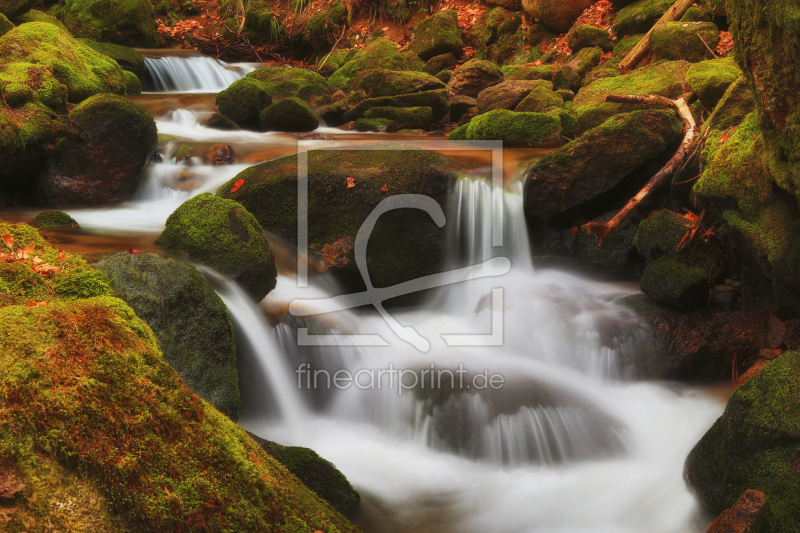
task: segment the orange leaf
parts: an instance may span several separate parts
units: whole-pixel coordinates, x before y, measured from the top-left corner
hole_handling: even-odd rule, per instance
[[[351,188],[355,186],[354,179],[355,178],[349,177],[347,178],[346,179],[348,188]]]
[[[3,234],[2,238],[5,244],[8,248],[13,250],[14,240],[13,236],[9,234]]]
[[[244,180],[242,179],[238,179],[235,183],[235,187],[237,188],[241,188],[244,184]]]
[[[387,192],[388,190],[388,186],[384,184],[381,188],[380,190],[383,192]]]
[[[37,302],[33,301],[29,301],[27,305],[30,307],[41,306],[45,306],[49,305],[49,303],[45,301],[41,301]]]
[[[570,230],[570,233],[574,235],[578,233],[579,229],[577,226],[573,226]]]
[[[28,259],[35,249],[35,244],[31,244],[29,245],[17,250],[16,255],[18,259]]]
[[[46,264],[40,264],[34,263],[31,267],[33,271],[41,274],[45,276],[59,272],[61,268]]]
[[[43,260],[38,256],[34,256],[32,260],[33,263],[38,264],[43,262]]]
[[[141,253],[141,250],[132,248],[129,248],[129,254],[137,255]]]
[[[67,256],[66,255],[63,251],[59,251],[58,255],[57,255],[56,259],[60,261],[66,260]]]

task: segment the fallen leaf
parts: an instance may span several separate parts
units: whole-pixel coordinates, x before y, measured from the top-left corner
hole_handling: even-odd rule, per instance
[[[45,306],[49,305],[49,303],[45,301],[41,301],[37,302],[33,301],[29,301],[27,305],[30,307],[41,306]]]
[[[577,226],[573,226],[570,230],[570,233],[574,235],[578,233],[579,229]]]
[[[384,184],[381,188],[380,190],[383,192],[387,192],[388,190],[388,186]]]
[[[35,249],[35,243],[34,243],[17,250],[16,255],[18,259],[28,259]]]
[[[348,188],[351,188],[355,186],[354,182],[354,178],[350,177],[346,178]]]
[[[33,263],[36,264],[42,263],[44,261],[38,256],[34,256],[32,260]]]
[[[14,240],[13,236],[9,234],[4,234],[2,237],[5,244],[8,248],[13,250]]]
[[[59,251],[58,255],[57,255],[56,259],[60,261],[66,260],[67,256],[66,255],[63,251]]]
[[[140,254],[142,250],[131,248],[129,248],[129,254],[137,255]]]
[[[241,188],[244,184],[244,180],[242,179],[238,179],[235,183],[235,187],[237,188]]]
[[[45,276],[59,272],[61,269],[58,267],[46,264],[38,264],[34,263],[31,267],[33,271],[41,274]]]

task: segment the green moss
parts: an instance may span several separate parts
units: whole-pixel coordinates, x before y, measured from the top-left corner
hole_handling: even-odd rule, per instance
[[[235,280],[256,300],[260,300],[275,287],[277,274],[273,256],[269,243],[255,218],[240,205],[235,202],[204,193],[185,201],[167,220],[165,230],[155,242],[167,251],[186,256],[193,260],[208,266]]]
[[[450,103],[446,89],[435,90],[392,97],[370,98],[358,103],[344,114],[344,119],[348,121],[364,117],[368,110],[377,107],[428,107],[432,109],[433,115],[432,119],[435,123],[441,120],[446,116],[450,109]]]
[[[467,131],[470,124],[466,124],[457,127],[451,131],[448,137],[448,140],[455,141],[462,141],[467,140]]]
[[[548,114],[558,117],[561,123],[562,129],[562,137],[569,139],[574,139],[577,134],[577,120],[573,114],[566,109],[556,108],[548,111]]]
[[[303,33],[308,37],[323,37],[331,33],[333,29],[346,22],[348,15],[348,10],[337,0],[330,4],[326,10],[316,14],[310,19]]]
[[[365,73],[353,82],[354,90],[362,90],[371,97],[394,96],[432,90],[445,89],[446,85],[436,78],[423,72],[401,72],[382,69],[375,69]]]
[[[269,37],[270,41],[276,41],[285,35],[285,28],[280,19],[278,13],[266,4],[260,1],[249,1],[247,5],[245,13],[245,28],[251,31],[260,33]]]
[[[644,36],[643,34],[634,35],[625,37],[618,40],[613,50],[613,55],[620,60],[629,54],[628,53],[634,49]]]
[[[371,42],[362,50],[356,53],[353,58],[339,68],[328,80],[331,85],[342,90],[348,90],[350,82],[368,70],[378,68],[395,71],[424,71],[426,65],[412,52],[399,52],[396,46],[393,42],[383,38],[378,38]]]
[[[241,127],[257,129],[259,125],[259,113],[272,104],[271,87],[253,77],[246,77],[232,83],[229,87],[217,95],[216,102],[220,113],[232,120]]]
[[[368,110],[365,114],[366,119],[387,119],[395,122],[398,129],[429,129],[432,121],[432,109],[429,107],[412,107],[406,108],[384,107],[376,107]]]
[[[441,54],[433,57],[426,62],[425,68],[425,72],[432,75],[436,75],[444,70],[451,69],[456,66],[456,59],[453,53],[447,53],[445,54]]]
[[[306,132],[313,131],[319,127],[320,123],[319,118],[312,108],[302,100],[295,97],[291,97],[273,104],[262,111],[259,116],[261,127],[264,131],[277,131]]]
[[[618,14],[612,27],[612,32],[619,37],[631,36],[635,34],[642,34],[648,32],[651,28],[667,11],[674,2],[671,0],[640,0],[621,9]]]
[[[485,60],[489,60],[499,64],[504,64],[524,54],[524,49],[526,44],[525,33],[521,31],[522,19],[520,14],[507,11],[501,7],[497,7],[486,12],[471,30],[472,34],[479,36],[476,58]],[[532,62],[532,60],[523,62]]]
[[[692,225],[688,219],[672,211],[662,209],[651,213],[646,219],[641,222],[634,238],[635,245],[640,254],[650,261],[661,255],[672,255],[676,253],[676,248]]]
[[[13,23],[17,26],[25,23],[34,22],[44,22],[58,26],[63,31],[69,33],[68,29],[57,18],[38,10],[32,9],[23,14],[13,18]],[[0,28],[0,34],[4,33]]]
[[[642,291],[652,300],[659,304],[680,309],[687,309],[698,308],[706,305],[709,294],[710,285],[706,271],[701,268],[687,266],[671,255],[666,255],[649,263],[645,268],[640,283]]]
[[[412,31],[409,49],[425,61],[435,56],[446,53],[459,53],[463,47],[463,43],[458,23],[458,16],[455,10],[442,10],[420,22]]]
[[[67,214],[60,211],[45,211],[38,214],[30,223],[33,227],[50,229],[57,228],[73,228],[78,227],[78,223]]]
[[[6,33],[14,28],[16,26],[11,22],[10,22],[6,16],[0,13],[0,37]]]
[[[470,121],[467,136],[467,140],[502,140],[505,146],[512,147],[556,147],[562,144],[561,136],[562,130],[560,118],[542,113],[521,113],[505,110],[494,110],[475,117]]]
[[[126,96],[140,95],[142,92],[142,87],[141,83],[139,79],[136,75],[131,72],[127,71],[123,71],[126,83]]]
[[[730,397],[724,413],[693,449],[686,461],[685,476],[705,507],[713,513],[718,513],[732,506],[744,490],[755,489],[765,493],[771,512],[768,516],[767,531],[795,532],[800,531],[797,509],[800,504],[800,481],[796,472],[797,457],[800,452],[800,420],[797,416],[800,385],[800,351],[789,351],[768,364],[758,374],[738,388]]]
[[[360,118],[355,121],[355,130],[359,132],[366,132],[389,133],[394,132],[398,130],[396,123],[392,120],[384,118]]]
[[[95,94],[109,92],[124,95],[126,90],[125,78],[122,71],[115,61],[82,44],[54,25],[40,22],[26,23],[0,37],[0,83],[5,85],[22,84],[29,86],[36,92],[37,101],[57,111],[64,111],[67,102],[77,103]]]
[[[608,31],[602,29],[594,26],[585,25],[581,25],[574,28],[570,31],[568,42],[570,48],[575,53],[584,48],[599,47],[605,52],[611,52],[614,46],[609,35]]]
[[[98,52],[115,60],[122,69],[130,72],[141,78],[144,74],[144,58],[139,52],[131,48],[120,45],[96,42],[89,39],[80,38],[78,41]]]
[[[535,67],[520,65],[508,65],[502,68],[502,72],[505,80],[532,80],[537,79],[552,80],[553,74],[553,66],[546,65]]]
[[[544,86],[536,86],[531,91],[517,106],[515,111],[520,112],[546,113],[554,109],[563,108],[564,105],[563,98],[556,93]]]
[[[692,6],[686,12],[680,20],[680,22],[710,22],[711,17],[704,9]]]
[[[312,105],[324,105],[332,102],[332,95],[336,92],[336,88],[332,86],[319,74],[300,68],[266,67],[249,73],[247,77],[264,83],[274,98],[296,97]]]
[[[176,151],[170,157],[180,163],[187,160],[197,156],[196,155],[194,148],[190,146],[186,145],[180,145]]]
[[[610,117],[617,114],[647,107],[637,104],[617,104],[603,102],[603,98],[608,94],[625,94],[642,95],[655,94],[672,98],[676,98],[685,92],[683,80],[691,64],[682,60],[639,69],[625,75],[601,79],[581,88],[574,100],[574,107],[578,121],[578,131],[583,132],[600,124]]]
[[[730,129],[739,125],[755,108],[754,97],[746,78],[742,76],[730,86],[702,127],[701,132],[705,138],[705,146],[701,156],[704,163],[711,162],[718,147],[722,136],[728,133]]]
[[[713,51],[708,48],[715,49],[719,41],[719,30],[715,24],[708,22],[669,22],[654,30],[650,36],[651,46],[655,57],[659,59],[676,60],[685,60],[693,63],[713,58]]]
[[[703,105],[708,109],[714,109],[731,85],[742,76],[742,72],[732,58],[721,59],[701,62],[692,65],[687,74],[687,81],[690,87],[698,96]]]
[[[62,19],[73,35],[98,41],[134,47],[157,48],[161,46],[161,41],[156,30],[155,15],[152,4],[149,0],[66,0],[61,15]]]

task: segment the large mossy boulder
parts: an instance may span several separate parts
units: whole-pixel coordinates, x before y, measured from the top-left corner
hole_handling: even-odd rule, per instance
[[[261,112],[272,104],[272,96],[269,86],[255,78],[246,77],[232,83],[228,88],[220,92],[216,98],[216,104],[221,114],[235,122],[240,128],[259,129],[259,116]]]
[[[247,77],[264,83],[272,97],[279,98],[296,97],[312,105],[322,105],[331,103],[333,94],[338,90],[330,84],[319,74],[300,68],[278,67],[265,67],[249,73]]]
[[[96,41],[117,44],[131,47],[156,48],[161,47],[161,41],[156,30],[155,15],[152,4],[149,0],[66,0],[61,12],[63,22],[74,36],[88,38]]]
[[[515,107],[514,111],[522,112],[547,113],[564,107],[564,100],[559,94],[551,90],[546,86],[537,86]],[[568,134],[565,132],[566,137],[574,135],[574,131]]]
[[[31,261],[3,262],[0,271],[0,292],[13,296],[11,303],[5,296],[0,306],[0,460],[5,497],[9,479],[23,481],[25,486],[13,501],[13,517],[7,511],[3,530],[32,532],[43,529],[109,533],[132,527],[144,531],[317,531],[355,533],[360,530],[326,504],[228,418],[192,392],[164,359],[151,329],[122,300],[110,296],[105,274],[87,266],[79,257],[53,248],[31,226],[0,223],[0,234],[11,236],[19,247],[36,245],[36,254],[46,263],[62,269],[46,278],[31,269]]]
[[[551,30],[557,33],[566,33],[583,12],[586,9],[593,4],[593,0],[522,0],[522,6],[529,17],[539,21]]]
[[[450,101],[445,89],[436,90],[391,97],[372,98],[364,100],[356,104],[343,115],[344,121],[349,121],[364,117],[368,110],[377,107],[396,107],[400,108],[409,107],[429,107],[432,111],[432,122],[440,122],[450,112]]]
[[[10,19],[26,13],[38,3],[38,0],[0,0],[0,14],[1,14]]]
[[[686,461],[684,476],[704,507],[716,515],[733,506],[742,493],[750,489],[765,493],[771,511],[767,516],[767,527],[757,531],[784,532],[800,532],[800,518],[797,513],[800,503],[800,478],[797,473],[797,458],[800,453],[800,403],[800,350],[785,353],[765,366],[757,375],[742,385],[731,394],[724,413],[691,451]]]
[[[698,96],[705,109],[714,110],[717,105],[731,85],[742,76],[742,72],[732,58],[719,59],[699,62],[692,65],[689,69],[687,75],[687,82],[689,86]]]
[[[477,101],[477,105],[480,112],[483,113],[498,109],[514,110],[533,90],[540,87],[546,90],[552,89],[552,83],[545,80],[513,80],[503,82],[485,89],[478,94]]]
[[[647,264],[640,280],[640,287],[646,296],[658,304],[673,308],[686,310],[706,306],[709,296],[710,285],[707,273],[704,269],[683,264],[675,256],[664,256]]]
[[[447,88],[445,83],[434,77],[423,72],[401,71],[391,71],[383,69],[374,69],[366,73],[355,80],[353,90],[362,90],[372,98],[403,95]]]
[[[635,235],[634,241],[638,252],[649,261],[653,260],[663,255],[671,255],[676,253],[677,247],[681,242],[687,231],[691,229],[693,225],[689,219],[673,211],[663,209],[651,212],[645,220],[640,223]]]
[[[614,45],[607,30],[598,27],[586,25],[581,25],[571,30],[568,40],[569,47],[574,54],[585,48],[599,47],[604,52],[610,52],[614,49]]]
[[[370,119],[384,119],[392,121],[397,129],[421,129],[425,130],[430,129],[432,118],[432,109],[429,107],[412,107],[406,108],[384,107],[376,107],[368,110],[365,114],[365,118]]]
[[[614,115],[649,107],[641,104],[620,104],[604,102],[604,97],[609,94],[658,95],[674,99],[684,93],[684,80],[690,66],[687,61],[676,61],[638,69],[626,75],[600,79],[580,89],[573,101],[573,109],[578,119],[578,132],[584,132],[599,125]]]
[[[409,49],[418,55],[422,60],[427,61],[436,56],[449,53],[460,54],[464,46],[458,22],[458,13],[453,10],[442,10],[420,22],[412,31]]]
[[[533,80],[537,79],[552,80],[553,70],[552,65],[533,66],[519,65],[515,64],[513,65],[507,65],[501,68],[505,80]]]
[[[448,168],[452,162],[439,154],[402,145],[380,145],[371,150],[317,150],[308,152],[308,209],[307,213],[309,250],[318,260],[318,267],[323,270],[337,271],[346,279],[362,285],[354,261],[354,239],[365,219],[382,200],[393,195],[406,194],[419,194],[427,196],[444,208],[449,185],[457,178]],[[444,233],[425,212],[418,209],[399,209],[382,215],[372,231],[367,249],[368,270],[375,287],[385,287],[441,271],[444,252]],[[293,243],[297,243],[298,197],[298,179],[297,156],[293,155],[264,163],[245,170],[218,191],[219,196],[236,200],[255,216],[263,228]],[[232,192],[233,183],[243,180],[239,188]]]
[[[454,53],[447,53],[435,56],[428,60],[425,65],[425,70],[428,74],[435,75],[445,70],[451,69],[456,66],[456,59]]]
[[[719,42],[719,29],[715,24],[708,22],[669,22],[655,29],[651,34],[650,39],[652,50],[656,58],[670,60],[684,60],[694,63],[713,58],[713,51]]]
[[[400,52],[394,42],[383,38],[377,38],[368,44],[364,49],[359,51],[348,61],[333,73],[328,81],[332,86],[342,90],[348,90],[351,82],[368,70],[379,68],[394,71],[417,71],[421,72],[425,70],[425,64],[417,55],[410,51]]]
[[[265,131],[302,132],[308,132],[316,130],[320,126],[320,121],[315,111],[301,99],[294,97],[284,99],[269,106],[261,111],[259,118],[261,128]]]
[[[480,92],[487,88],[501,83],[504,79],[502,70],[495,64],[488,61],[474,59],[465,63],[457,69],[447,85],[447,91],[450,96],[466,96],[477,98]]]
[[[616,187],[634,170],[666,149],[668,145],[680,137],[681,122],[672,110],[643,110],[613,117],[570,143],[546,155],[531,166],[525,175],[524,205],[526,216],[533,221],[545,221],[566,219],[580,212],[581,208]],[[614,205],[608,204],[606,208],[611,209]]]
[[[241,402],[232,325],[228,311],[223,302],[195,268],[183,263],[151,253],[132,254],[124,252],[105,257],[96,267],[108,275],[115,295],[127,303],[153,331],[166,361],[175,369],[190,389],[229,417],[237,419]]]
[[[143,77],[145,69],[143,56],[137,51],[129,47],[115,44],[101,43],[89,39],[79,38],[78,41],[94,50],[115,60],[123,70],[133,73],[140,79]]]
[[[55,206],[111,204],[129,199],[137,190],[145,170],[157,148],[158,136],[156,126],[151,116],[139,107],[123,97],[111,94],[100,94],[89,98],[74,108],[68,115],[70,121],[79,127],[83,134],[83,138],[64,138],[57,141],[48,151],[47,164],[38,179],[37,196],[41,204]]]
[[[17,26],[27,23],[34,22],[43,22],[55,25],[64,31],[69,33],[69,31],[63,23],[55,17],[36,9],[32,9],[13,18],[12,22]]]
[[[323,37],[327,38],[331,33],[335,33],[339,28],[343,24],[347,21],[348,15],[348,9],[338,0],[328,4],[326,8],[315,14],[311,18],[308,22],[303,32],[304,36],[311,38],[319,38]]]
[[[79,227],[78,223],[66,213],[59,211],[45,211],[36,215],[36,216],[30,223],[31,226],[44,229],[69,229]]]
[[[498,109],[474,117],[469,123],[466,134],[467,140],[502,140],[505,147],[527,147],[550,148],[562,146],[562,124],[560,118],[553,114],[517,112],[502,109]]]
[[[276,285],[277,273],[273,255],[267,239],[257,220],[239,204],[207,193],[203,193],[184,202],[167,220],[165,229],[155,242],[165,250],[210,267],[235,281],[256,301],[263,299]]]
[[[640,0],[621,9],[618,13],[611,31],[620,38],[637,34],[643,34],[648,32],[654,25],[667,11],[674,4],[673,0]]]
[[[338,511],[350,511],[358,507],[361,497],[359,493],[354,489],[347,479],[333,464],[321,457],[312,449],[296,446],[283,446],[274,442],[266,440],[250,434],[253,439],[270,455],[283,465],[310,489],[321,498],[328,502]]]

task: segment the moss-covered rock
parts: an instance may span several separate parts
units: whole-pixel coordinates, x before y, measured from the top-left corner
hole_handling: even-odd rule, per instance
[[[263,231],[254,217],[240,205],[234,202],[205,193],[185,201],[167,220],[165,230],[155,242],[169,252],[185,256],[192,260],[208,266],[236,281],[254,300],[259,301],[275,287],[277,275],[273,254]]]
[[[487,88],[500,83],[504,80],[503,72],[496,64],[486,61],[474,59],[465,63],[455,71],[455,73],[447,85],[448,94],[452,96],[456,95],[467,96],[476,98],[481,91]]]
[[[162,45],[156,29],[155,16],[152,4],[149,0],[66,0],[61,15],[63,21],[73,35],[98,41],[133,47],[157,48]]]
[[[474,117],[469,123],[466,136],[468,140],[501,140],[508,147],[544,147],[549,148],[561,146],[562,142],[562,127],[559,117],[543,113],[525,113],[499,109]]]
[[[557,90],[568,90],[574,92],[580,91],[582,80],[580,76],[574,69],[567,65],[558,65],[553,72],[553,87]]]
[[[234,121],[238,125],[243,128],[258,129],[259,125],[259,116],[261,112],[272,104],[272,96],[269,86],[255,78],[247,77],[233,82],[229,87],[217,95],[216,102],[220,113]]]
[[[421,58],[426,61],[435,56],[448,53],[460,54],[463,47],[463,43],[459,26],[457,12],[453,10],[442,10],[420,22],[412,31],[409,49]]]
[[[679,22],[711,22],[712,16],[708,12],[701,8],[692,6],[687,10],[681,18]]]
[[[248,74],[246,78],[252,78],[265,84],[273,98],[279,98],[296,97],[312,105],[330,104],[333,100],[332,96],[338,90],[330,84],[321,76],[314,72],[299,68],[273,67],[266,67],[254,71]]]
[[[48,229],[75,228],[79,227],[78,223],[66,213],[59,211],[45,211],[38,214],[31,222],[31,226],[39,228]]]
[[[302,447],[288,447],[263,439],[251,434],[254,440],[269,454],[282,464],[316,494],[340,511],[352,510],[357,507],[361,499],[360,495],[352,486],[343,474],[331,463],[321,457],[311,449]]]
[[[714,109],[730,86],[742,76],[742,72],[731,57],[717,60],[704,61],[694,64],[689,69],[687,75],[687,81],[691,89],[697,94],[704,106],[708,109]]]
[[[312,108],[299,98],[291,97],[275,103],[261,111],[259,118],[261,128],[265,131],[308,132],[313,131],[319,127],[320,123],[319,118]]]
[[[0,14],[1,14],[8,18],[13,18],[21,15],[29,11],[32,7],[36,5],[37,0],[2,0],[0,3]]]
[[[573,141],[576,136],[576,130],[577,120],[568,110],[560,108],[553,108],[546,113],[556,117],[560,120],[562,127],[562,137]]]
[[[378,38],[371,42],[362,50],[358,52],[346,63],[339,68],[328,80],[330,84],[338,89],[347,90],[351,82],[365,71],[377,68],[395,71],[424,71],[425,65],[414,52],[399,52],[395,43],[383,38]]]
[[[544,86],[537,86],[516,106],[515,111],[520,112],[546,113],[556,109],[563,108],[564,104],[563,98],[558,94]]]
[[[601,79],[581,88],[574,100],[573,108],[578,119],[578,131],[583,132],[600,125],[611,116],[647,107],[640,104],[619,104],[602,102],[606,94],[625,94],[642,95],[655,94],[675,99],[684,93],[684,79],[691,64],[682,60],[638,69],[626,75]]]
[[[406,108],[384,107],[376,107],[368,110],[365,114],[366,119],[387,119],[393,121],[398,129],[430,129],[432,118],[432,109],[429,107],[410,107]]]
[[[196,269],[183,263],[151,253],[132,254],[124,252],[105,257],[96,267],[108,275],[115,295],[125,301],[154,332],[165,359],[195,393],[227,415],[236,420],[241,403],[236,362],[236,351],[231,320],[225,305]]]
[[[522,16],[517,13],[510,13],[502,8],[498,7],[487,12],[470,31],[474,34],[479,33],[480,37],[475,58],[489,60],[501,65],[512,61],[516,62],[529,63],[535,61],[536,57],[532,57],[539,53],[539,47],[535,46],[530,48],[526,46],[531,42],[536,42],[535,31],[527,32],[522,29]]]
[[[363,118],[368,110],[377,107],[428,107],[432,109],[432,118],[433,122],[438,122],[442,120],[450,110],[450,101],[448,98],[446,90],[443,89],[390,97],[372,98],[364,100],[354,106],[343,115],[343,120],[348,121],[355,120],[359,118]]]
[[[638,252],[649,261],[653,260],[663,255],[671,255],[676,253],[676,249],[686,233],[693,225],[688,219],[675,212],[665,209],[654,211],[644,220],[640,223],[635,235],[634,241]]]
[[[451,69],[456,66],[456,59],[454,53],[447,53],[443,54],[437,55],[428,60],[425,65],[424,69],[428,74],[435,75],[445,70]]]
[[[215,113],[209,117],[205,123],[205,127],[212,128],[221,130],[232,131],[240,129],[237,124],[233,121],[227,117],[220,113]]]
[[[467,140],[467,131],[469,127],[469,124],[465,124],[457,127],[451,131],[448,137],[448,140],[455,141],[462,141]]]
[[[4,83],[4,91],[14,90],[17,85],[26,85],[35,92],[37,102],[57,111],[65,111],[67,102],[78,103],[95,94],[108,92],[126,95],[126,83],[122,70],[114,60],[93,50],[54,25],[41,22],[26,23],[0,37],[0,83]]]
[[[31,22],[44,22],[56,25],[65,32],[69,31],[60,20],[48,14],[36,9],[32,9],[13,18],[12,22],[17,26]]]
[[[526,216],[533,221],[567,221],[583,207],[618,185],[634,170],[650,159],[662,152],[669,144],[680,137],[681,123],[673,111],[659,110],[647,110],[634,112],[614,117],[575,140],[535,162],[526,173],[524,195],[524,205]],[[606,200],[605,210],[615,207]]]
[[[439,154],[402,145],[387,145],[376,150],[310,151],[308,157],[308,233],[311,254],[319,261],[319,268],[338,272],[353,283],[363,287],[354,262],[353,248],[355,236],[366,218],[381,201],[390,195],[405,194],[425,194],[444,207],[449,186],[457,177],[447,169],[451,162]],[[384,287],[440,271],[444,254],[444,231],[433,222],[427,213],[416,209],[393,210],[381,216],[371,234],[367,249],[368,272],[375,287]],[[298,205],[297,200],[297,156],[293,155],[264,163],[245,170],[218,191],[219,196],[236,200],[253,213],[264,228],[291,242],[297,242]],[[245,182],[236,191],[231,192],[232,183],[239,180]]]
[[[800,447],[800,426],[797,419],[800,384],[800,351],[789,351],[767,365],[757,375],[742,385],[731,394],[724,413],[691,451],[686,461],[684,476],[706,509],[717,515],[732,506],[745,490],[752,489],[764,492],[772,512],[768,514],[766,531],[795,532],[800,530],[800,523],[796,511],[800,503],[800,485],[795,466]]]
[[[592,0],[522,0],[522,6],[525,11],[532,19],[537,20],[555,32],[560,33],[566,33],[584,10],[592,5]]]
[[[375,69],[365,73],[354,81],[353,85],[355,90],[362,90],[371,97],[395,96],[433,90],[445,89],[446,85],[436,78],[423,72],[405,72],[391,71],[383,69]]]
[[[276,41],[285,35],[285,28],[281,21],[279,13],[264,2],[254,0],[246,3],[245,16],[245,28],[253,32],[256,32],[266,36],[272,41]]]
[[[721,146],[722,136],[732,133],[732,129],[741,124],[744,120],[755,108],[754,95],[746,77],[740,76],[728,89],[711,114],[702,126],[701,131],[705,139],[705,146],[701,155],[704,163],[708,163],[713,159],[717,149]]]
[[[435,75],[435,77],[441,81],[446,84],[449,83],[452,78],[454,73],[453,70],[444,70]]]
[[[330,34],[342,24],[346,23],[348,16],[348,9],[342,5],[340,1],[337,0],[328,5],[326,9],[314,15],[309,21],[303,32],[305,36],[313,38],[316,37],[326,37]]]
[[[651,47],[656,58],[671,60],[685,60],[693,63],[713,58],[713,54],[711,50],[715,49],[719,41],[719,29],[715,24],[708,22],[669,22],[655,29],[650,36]]]
[[[569,34],[568,43],[571,50],[575,53],[584,48],[591,47],[599,47],[605,52],[610,52],[614,49],[614,45],[607,30],[593,26],[585,25],[581,25],[573,29]]]
[[[505,80],[532,80],[537,79],[552,80],[553,74],[553,67],[550,65],[544,65],[536,67],[521,65],[508,65],[501,68]]]
[[[131,72],[127,71],[122,71],[125,78],[126,86],[126,96],[130,96],[139,95],[142,93],[142,85],[140,79],[136,75]]]
[[[43,522],[55,530],[111,532],[130,527],[153,531],[224,530],[245,533],[270,530],[356,533],[356,528],[303,485],[287,469],[262,450],[242,429],[190,391],[175,371],[163,359],[151,329],[121,300],[108,296],[109,288],[62,296],[62,285],[78,288],[89,285],[89,278],[105,279],[104,273],[88,268],[82,260],[52,248],[30,226],[0,224],[0,233],[11,235],[20,248],[34,243],[45,262],[64,267],[45,282],[17,277],[17,265],[42,279],[26,262],[2,263],[1,292],[23,296],[20,304],[0,307],[0,463],[5,477],[10,469],[25,486],[14,502],[15,513],[3,525],[10,531],[37,531]],[[64,512],[64,497],[80,508],[81,512]],[[48,305],[28,306],[28,301],[47,301]]]
[[[355,121],[355,130],[359,132],[391,133],[398,130],[397,124],[392,120],[384,118],[360,118]],[[395,109],[393,108],[375,108],[378,109]]]
[[[143,56],[137,51],[131,48],[120,45],[105,43],[100,43],[89,39],[79,38],[78,41],[94,50],[115,60],[123,70],[128,71],[134,74],[139,78],[143,77],[145,69]]]
[[[13,29],[16,26],[5,16],[0,13],[0,36],[4,35],[9,31]]]
[[[490,87],[480,92],[477,99],[477,105],[481,113],[483,113],[497,109],[507,109],[514,110],[534,89],[541,88],[549,91],[552,87],[552,83],[545,80],[515,80],[513,81],[505,81],[501,83]]]
[[[641,40],[645,36],[642,34],[636,34],[638,35],[626,36],[619,39],[616,43],[613,50],[613,55],[620,60],[629,54]]]
[[[687,266],[673,256],[664,256],[649,263],[645,268],[640,281],[641,290],[650,299],[659,304],[678,309],[692,309],[701,307],[706,305],[709,295],[710,286],[707,273],[701,268]]]
[[[640,0],[621,9],[618,14],[612,27],[612,32],[619,37],[631,36],[635,34],[643,34],[648,32],[653,26],[667,11],[674,2],[671,0]]]

